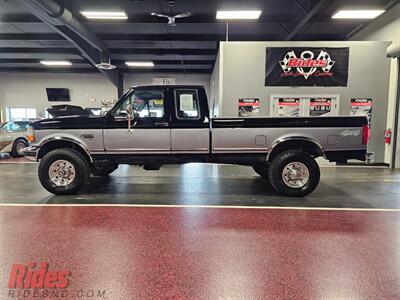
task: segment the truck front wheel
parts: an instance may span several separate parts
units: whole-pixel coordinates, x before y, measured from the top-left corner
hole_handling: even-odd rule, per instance
[[[268,171],[269,179],[275,191],[282,195],[294,197],[301,197],[309,194],[314,191],[318,184],[320,179],[320,170],[318,165],[314,159],[306,152],[295,150],[290,150],[278,154],[272,161]]]
[[[54,194],[59,195],[73,194],[79,191],[86,183],[90,175],[90,166],[88,160],[78,151],[74,149],[63,148],[51,151],[44,156],[40,161],[38,171],[39,179],[43,187],[48,191]]]

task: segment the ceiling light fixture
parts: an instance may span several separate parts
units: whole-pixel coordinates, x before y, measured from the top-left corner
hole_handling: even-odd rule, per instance
[[[334,19],[374,19],[386,11],[384,10],[339,10],[339,11],[335,13],[332,17]]]
[[[262,12],[263,11],[256,10],[254,11],[217,11],[216,18],[217,19],[234,19],[239,20],[254,19],[258,19],[260,16]]]
[[[126,61],[126,65],[130,67],[154,67],[154,63],[150,61]]]
[[[121,11],[110,12],[102,11],[81,11],[80,13],[88,19],[128,19],[128,17],[125,12]]]
[[[47,66],[71,66],[72,64],[72,63],[68,61],[64,61],[64,60],[62,61],[50,60],[41,60],[40,63]]]

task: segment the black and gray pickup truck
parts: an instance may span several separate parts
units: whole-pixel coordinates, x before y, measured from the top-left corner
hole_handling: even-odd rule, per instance
[[[256,173],[270,181],[273,188],[280,194],[288,196],[303,196],[312,192],[320,181],[320,170],[314,158],[323,157],[332,162],[345,162],[349,159],[365,160],[369,133],[369,129],[366,117],[316,117],[264,118],[210,118],[208,102],[205,90],[202,86],[138,86],[128,90],[108,113],[102,116],[66,116],[43,120],[32,123],[29,130],[28,137],[32,145],[24,150],[26,157],[39,161],[38,175],[42,186],[53,194],[69,194],[78,192],[87,182],[91,174],[95,176],[105,176],[117,169],[119,164],[139,165],[148,170],[158,170],[163,164],[181,164],[193,162],[235,164],[244,165],[253,167]]]

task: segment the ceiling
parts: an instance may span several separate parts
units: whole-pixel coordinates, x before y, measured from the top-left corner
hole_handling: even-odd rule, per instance
[[[249,0],[245,1],[183,0],[176,0],[173,9],[174,13],[188,11],[192,13],[191,17],[177,20],[177,27],[167,26],[166,19],[151,16],[150,12],[170,13],[169,0],[87,0],[83,1],[73,0],[57,1],[67,9],[94,34],[108,46],[112,63],[122,72],[151,72],[197,74],[210,74],[218,51],[218,42],[226,40],[226,23],[215,19],[216,10],[263,10],[259,20],[229,22],[229,41],[317,40],[345,40],[353,33],[365,25],[367,21],[353,20],[334,20],[330,17],[336,10],[344,8],[369,8],[388,9],[398,1],[390,0]],[[98,71],[74,44],[64,37],[51,26],[43,22],[21,3],[22,0],[0,0],[0,71],[42,72],[69,72],[86,73]],[[87,20],[79,13],[83,10],[91,10],[126,11],[129,20]],[[38,63],[42,59],[68,59],[73,65],[66,68],[49,68]],[[153,60],[156,67],[146,70],[129,68],[124,63],[128,60]]]

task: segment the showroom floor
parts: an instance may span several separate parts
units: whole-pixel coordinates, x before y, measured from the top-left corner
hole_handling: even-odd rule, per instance
[[[220,166],[195,164],[163,167],[159,172],[144,171],[137,167],[122,166],[107,179],[93,178],[87,189],[77,196],[52,196],[42,189],[36,175],[37,164],[5,159],[0,165],[0,205],[1,253],[0,274],[9,274],[7,268],[11,263],[44,260],[54,265],[68,266],[72,275],[69,291],[72,295],[83,287],[98,291],[105,291],[106,299],[150,299],[159,298],[212,299],[220,298],[249,299],[311,299],[351,298],[356,299],[400,299],[400,256],[400,172],[382,168],[323,167],[321,184],[312,195],[301,199],[290,199],[274,194],[266,182],[256,176],[251,168],[225,165]]]

